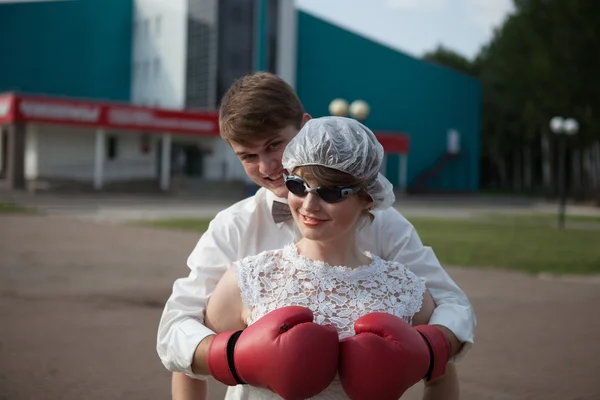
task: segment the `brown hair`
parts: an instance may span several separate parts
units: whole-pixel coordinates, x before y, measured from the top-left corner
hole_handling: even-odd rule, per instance
[[[363,180],[359,180],[347,173],[320,165],[305,165],[294,169],[293,173],[297,174],[301,174],[304,179],[308,179],[316,181],[321,186],[333,186],[356,187],[361,187],[361,189],[356,195],[364,201],[372,203],[373,199],[367,192],[365,188],[365,183]],[[363,216],[368,217],[371,223],[375,216],[368,210],[363,210]]]
[[[245,146],[251,146],[254,141],[267,139],[276,134],[282,129],[291,125],[300,130],[305,111],[298,97],[290,85],[276,75],[266,72],[257,72],[242,77],[236,80],[225,94],[221,101],[219,113],[219,122],[220,134],[223,139],[233,141]]]

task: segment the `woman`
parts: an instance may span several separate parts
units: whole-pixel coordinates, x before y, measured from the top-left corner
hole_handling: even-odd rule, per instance
[[[361,390],[370,386],[359,376],[344,380],[344,345],[358,333],[356,324],[362,317],[384,313],[392,323],[420,325],[428,322],[435,306],[433,300],[417,276],[399,263],[382,260],[363,247],[357,232],[376,217],[375,210],[389,208],[395,201],[392,185],[379,171],[383,156],[383,149],[369,129],[355,120],[341,117],[326,117],[310,120],[288,145],[283,156],[283,165],[287,172],[285,182],[289,191],[288,204],[298,229],[299,240],[284,247],[242,259],[232,265],[218,284],[208,304],[205,323],[216,332],[242,330],[264,318],[292,306],[298,306],[311,311],[316,324],[334,326],[341,341],[339,376],[327,378],[327,383],[313,398],[328,399],[369,398],[399,398],[405,389],[389,390],[378,384],[361,394]],[[425,396],[429,399],[457,399],[457,379],[450,367],[446,375],[428,386]],[[227,399],[260,399],[281,398],[272,392],[282,393],[267,384],[262,387],[240,385],[228,392]],[[394,371],[389,372],[393,386]],[[414,366],[416,373],[426,374]]]

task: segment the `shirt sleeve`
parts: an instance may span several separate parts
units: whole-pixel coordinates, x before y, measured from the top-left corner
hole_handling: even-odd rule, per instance
[[[436,302],[436,308],[428,324],[441,325],[449,329],[464,344],[460,352],[451,361],[457,361],[463,358],[473,344],[476,318],[472,305],[465,294],[442,267],[431,247],[424,246],[413,225],[394,208],[389,208],[376,217],[378,228],[375,233],[380,247],[382,258],[399,262],[411,270],[419,277],[423,279],[427,288]]]
[[[206,337],[215,333],[204,325],[204,314],[210,294],[214,291],[216,285],[227,269],[236,259],[241,236],[239,227],[227,217],[219,214],[209,225],[207,230],[198,241],[187,262],[190,272],[188,276],[176,280],[173,286],[172,294],[167,301],[160,320],[157,336],[157,352],[163,364],[170,372],[182,372],[193,378],[200,379],[207,379],[206,375],[197,375],[192,372],[191,366],[196,347]]]

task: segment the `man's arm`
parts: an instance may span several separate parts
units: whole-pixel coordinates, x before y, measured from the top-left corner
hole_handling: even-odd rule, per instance
[[[208,381],[206,380],[193,379],[182,373],[173,373],[172,376],[171,386],[172,390],[171,389],[172,400],[206,400],[208,397]]]
[[[242,322],[243,305],[235,272],[235,266],[231,266],[223,276],[217,285],[208,303],[205,315],[205,323],[208,328],[217,333],[233,330],[242,330],[247,326]],[[206,360],[210,345],[215,336],[214,334],[208,336],[199,344],[194,353],[192,368],[194,374],[205,375],[209,374],[208,368]]]
[[[219,215],[211,223],[206,233],[202,236],[188,259],[188,266],[191,270],[189,276],[176,280],[173,287],[173,292],[167,301],[160,320],[157,336],[157,352],[163,364],[171,372],[182,372],[191,377],[204,380],[208,374],[204,363],[193,362],[201,359],[195,355],[204,351],[210,344],[210,336],[215,333],[204,325],[204,313],[208,299],[229,265],[237,258],[237,251],[239,240],[239,230],[234,223]]]
[[[382,258],[399,262],[403,264],[418,276],[423,279],[436,304],[436,307],[428,324],[440,326],[450,341],[452,354],[456,360],[463,357],[473,342],[476,317],[470,302],[465,294],[442,267],[432,249],[428,246],[424,246],[413,225],[394,208],[390,208],[377,214],[374,223],[375,237],[380,248]]]

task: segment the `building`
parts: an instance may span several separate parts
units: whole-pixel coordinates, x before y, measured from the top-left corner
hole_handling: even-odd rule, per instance
[[[295,78],[295,12],[293,0],[134,0],[133,46],[132,103],[174,109],[203,110],[216,110],[222,96],[235,79],[254,70],[267,70],[277,73],[293,85]],[[198,147],[198,139],[189,136],[173,135],[173,158],[183,155],[188,163],[187,180],[192,186],[195,180],[238,180],[250,182],[236,157],[222,140],[214,138]]]
[[[7,92],[0,103],[0,118],[5,124],[0,126],[2,169],[0,173],[0,183],[14,187],[35,186],[35,179],[45,175],[60,181],[76,179],[75,175],[80,174],[84,163],[92,171],[95,160],[82,150],[82,137],[69,128],[58,125],[39,125],[17,121],[12,127],[10,121],[14,111],[16,93],[56,96],[90,100],[112,101],[125,103],[130,101],[132,43],[130,39],[133,19],[133,6],[130,2],[119,0],[87,0],[83,1],[54,1],[0,4],[0,50],[6,62],[0,63],[0,93]],[[94,115],[78,108],[79,118],[90,118]],[[109,133],[106,138],[107,143],[114,140]],[[40,111],[40,106],[31,112]]]
[[[171,182],[171,144],[173,135],[199,137],[205,140],[219,136],[217,113],[184,112],[177,110],[156,109],[120,103],[113,103],[11,93],[0,96],[0,125],[3,139],[0,143],[0,164],[2,168],[2,182],[9,187],[25,187],[29,189],[38,189],[41,182],[50,182],[55,185],[67,185],[75,182],[90,183],[94,189],[103,189],[107,184],[140,182],[157,183],[162,190],[168,190]]]
[[[394,186],[406,186],[407,191],[470,192],[478,190],[479,178],[481,86],[478,80],[459,73],[410,56],[339,27],[305,12],[298,12],[298,60],[296,85],[297,91],[308,112],[314,115],[327,115],[329,103],[334,99],[342,98],[350,102],[360,99],[369,103],[370,112],[364,123],[376,132],[383,131],[393,132],[397,135],[406,135],[410,140],[410,153],[407,160],[406,179],[400,175],[401,156],[390,154],[386,163],[385,174]]]
[[[237,77],[256,70],[274,71],[295,87],[308,112],[314,116],[328,115],[332,99],[365,100],[371,111],[364,122],[378,134],[388,153],[383,171],[401,190],[472,191],[478,187],[480,90],[477,80],[411,57],[298,10],[290,0],[84,0],[0,5],[0,48],[12,61],[0,65],[0,92],[5,105],[20,108],[23,100],[45,97],[51,102],[69,102],[73,106],[123,109],[126,103],[134,105],[126,110],[145,121],[127,129],[105,122],[73,127],[67,120],[48,122],[5,112],[5,122],[12,115],[10,126],[0,127],[3,164],[23,161],[24,167],[3,167],[0,178],[22,171],[22,180],[14,175],[9,182],[78,179],[100,189],[111,183],[132,180],[152,180],[165,189],[165,159],[169,159],[168,171],[179,170],[187,187],[202,187],[205,181],[250,183],[236,157],[212,129],[178,130],[161,122],[161,118],[181,120],[215,119],[220,98]],[[87,156],[80,159],[82,131],[87,131]],[[153,144],[142,156],[135,151],[148,147],[139,143]],[[47,165],[51,158],[62,167]],[[98,157],[102,158],[103,170],[98,169]],[[22,145],[13,135],[23,135]],[[22,156],[12,154],[22,146]]]

